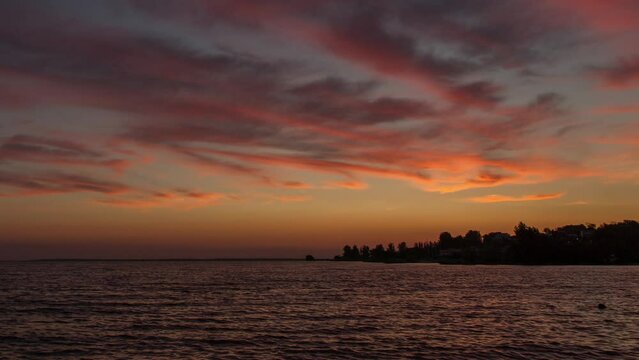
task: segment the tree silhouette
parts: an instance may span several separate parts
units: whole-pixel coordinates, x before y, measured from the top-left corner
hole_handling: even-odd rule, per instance
[[[406,258],[408,254],[408,250],[406,242],[401,242],[398,246],[398,250],[397,257],[401,259],[406,259]]]
[[[364,245],[362,248],[362,259],[366,261],[370,259],[371,258],[371,254],[370,249],[368,246]]]
[[[342,257],[345,259],[351,259],[352,250],[350,246],[349,245],[345,245],[343,248],[343,253]]]
[[[361,255],[358,247],[356,246],[358,245],[353,245],[352,249],[351,250],[351,258],[354,259],[360,259],[361,257]]]
[[[481,232],[474,230],[469,230],[464,237],[464,247],[475,246],[481,246],[482,242]]]
[[[448,232],[441,232],[438,242],[419,242],[410,247],[404,242],[399,243],[397,249],[392,242],[385,247],[380,243],[371,250],[366,244],[359,248],[355,245],[344,245],[342,256],[336,256],[335,260],[352,260],[396,262],[437,261],[447,263],[496,263],[511,264],[515,263],[528,264],[618,264],[639,263],[639,222],[632,220],[626,220],[621,222],[605,224],[598,226],[591,224],[566,225],[552,229],[547,228],[541,233],[537,228],[521,222],[514,227],[514,235],[498,232],[489,233],[483,236],[476,230],[470,230],[463,236],[459,235],[455,236]]]
[[[453,243],[453,236],[448,232],[442,232],[439,236],[439,244],[441,249],[445,249],[452,248],[454,244]]]
[[[395,247],[393,243],[389,243],[387,246],[386,255],[387,258],[392,258],[396,256],[396,252]]]
[[[386,252],[383,246],[384,245],[379,244],[373,249],[372,254],[372,258],[377,261],[383,261],[386,257]]]

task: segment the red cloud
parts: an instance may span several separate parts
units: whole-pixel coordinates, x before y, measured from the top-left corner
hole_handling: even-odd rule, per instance
[[[498,195],[495,194],[478,197],[471,198],[467,199],[472,202],[481,203],[513,202],[517,202],[536,201],[556,199],[562,197],[565,193],[554,193],[550,194],[539,194],[518,196]]]
[[[614,64],[610,66],[598,69],[597,72],[600,76],[605,86],[610,88],[619,89],[639,87],[639,56],[620,59]]]
[[[499,89],[496,85],[486,82],[477,82],[465,84],[456,83],[453,79],[472,67],[472,64],[462,62],[454,59],[440,58],[432,54],[419,53],[414,39],[404,35],[390,33],[383,26],[378,14],[367,13],[350,19],[348,23],[332,24],[322,27],[309,22],[305,23],[289,20],[286,26],[292,25],[295,30],[295,34],[324,47],[336,55],[345,58],[381,74],[402,79],[417,85],[429,93],[457,104],[476,107],[492,107],[499,99],[497,95]]]
[[[379,166],[375,166],[332,160],[316,159],[308,157],[277,155],[256,155],[230,151],[216,150],[204,148],[192,148],[192,150],[202,153],[228,157],[256,164],[267,165],[275,165],[296,168],[317,170],[332,173],[348,174],[351,172],[356,172],[384,177],[397,178],[422,183],[426,183],[430,181],[429,176],[418,171],[413,172],[406,170],[388,168]]]
[[[617,33],[627,31],[636,31],[639,27],[639,20],[636,15],[639,10],[639,3],[634,0],[608,0],[604,1],[596,0],[546,0],[548,6],[561,9],[567,14],[580,20],[588,27],[602,33]]]

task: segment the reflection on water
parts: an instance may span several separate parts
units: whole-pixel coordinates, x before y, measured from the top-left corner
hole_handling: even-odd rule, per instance
[[[44,262],[40,263],[0,263],[0,357],[30,357],[41,355],[98,358],[128,357],[167,358],[199,357],[276,358],[469,358],[576,358],[639,358],[639,267],[590,267],[444,266],[425,264],[388,264],[308,262]],[[605,303],[608,308],[599,311],[597,303]]]

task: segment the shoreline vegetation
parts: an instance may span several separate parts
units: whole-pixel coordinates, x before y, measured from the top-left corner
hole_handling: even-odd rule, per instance
[[[620,222],[606,223],[597,226],[593,224],[566,225],[553,229],[540,230],[521,222],[513,229],[513,235],[501,232],[493,232],[482,235],[479,231],[470,230],[464,235],[454,236],[448,232],[442,232],[437,241],[415,243],[411,248],[404,241],[398,244],[390,243],[385,246],[380,244],[373,247],[352,245],[344,245],[342,254],[334,257],[334,261],[353,261],[399,263],[431,262],[445,264],[573,265],[618,265],[639,264],[639,222],[632,220],[625,220]]]

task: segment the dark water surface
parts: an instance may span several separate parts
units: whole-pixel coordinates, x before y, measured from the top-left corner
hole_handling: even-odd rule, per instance
[[[39,356],[78,358],[262,358],[266,359],[287,358],[313,359],[324,358],[522,358],[639,358],[639,267],[568,266],[564,267],[482,266],[443,266],[427,264],[383,264],[316,262],[264,262],[0,262],[0,358],[31,358]],[[598,310],[597,303],[605,303],[608,309]]]

